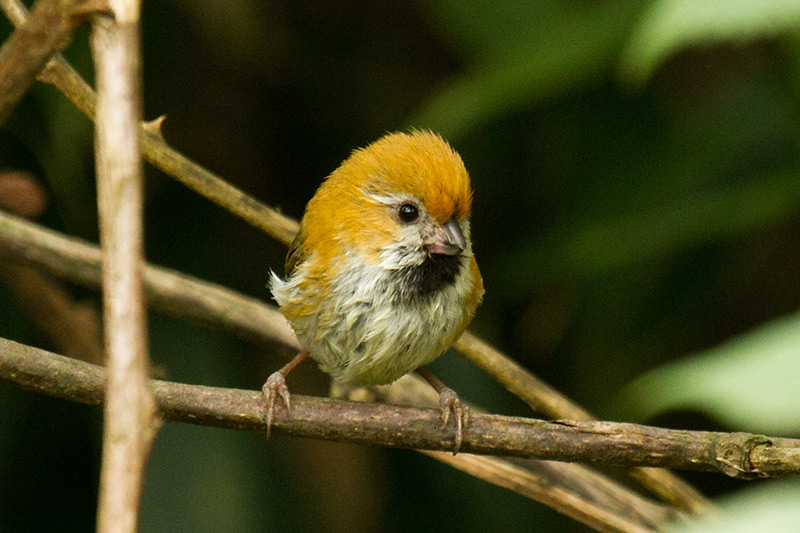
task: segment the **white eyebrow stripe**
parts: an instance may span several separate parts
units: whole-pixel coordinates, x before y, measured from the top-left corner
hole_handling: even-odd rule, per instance
[[[407,195],[391,195],[367,194],[370,198],[381,204],[388,205],[394,205],[399,204],[405,202],[416,202],[411,196]]]

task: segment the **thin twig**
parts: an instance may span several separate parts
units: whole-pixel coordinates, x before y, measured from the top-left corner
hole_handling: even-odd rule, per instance
[[[621,531],[641,533],[660,530],[660,526],[668,521],[666,516],[653,522],[645,517],[630,517],[630,509],[610,511],[604,506],[594,504],[576,496],[562,487],[549,484],[528,469],[521,469],[512,463],[478,455],[464,455],[454,456],[448,453],[423,451],[423,453],[483,480],[508,488],[536,500],[601,532],[612,532]],[[583,479],[582,486],[591,486],[609,482],[604,479],[597,479],[597,474],[586,469],[591,478]],[[561,479],[566,474],[572,477],[579,473],[572,469],[568,472],[557,471],[550,473]],[[555,467],[558,463],[540,462],[542,466]],[[644,501],[639,504],[652,504]]]
[[[198,193],[288,246],[297,230],[297,222],[268,207],[187,158],[167,145],[159,131],[163,117],[141,125],[140,137],[142,153],[150,163]],[[94,121],[96,110],[96,95],[92,89],[60,54],[56,54],[39,76],[42,81],[52,84],[64,94],[77,108]],[[19,0],[0,0],[0,6],[15,26],[24,24],[28,12]]]
[[[593,416],[506,356],[469,332],[465,332],[455,345],[456,349],[465,354],[467,358],[501,383],[511,392],[527,403],[533,410],[550,418],[565,418],[577,420],[592,420]]]
[[[180,154],[167,145],[160,133],[161,118],[143,126],[141,147],[146,159],[163,171],[209,199],[285,244],[290,243],[297,229],[297,222],[266,206],[254,198],[240,191]],[[683,509],[697,513],[706,512],[711,508],[711,503],[692,487],[670,472],[659,472],[651,469],[646,471],[637,470],[631,474],[661,497]],[[90,88],[61,56],[57,55],[48,65],[40,78],[61,90],[81,111],[94,121],[94,93]],[[582,409],[564,397],[559,395],[564,400],[551,404],[553,389],[545,385],[544,389],[532,388],[527,391],[528,398],[541,398],[532,402],[541,404],[551,411],[556,417],[569,418],[577,411]],[[517,363],[495,351],[502,359],[502,369],[490,373],[512,392],[520,386],[514,375],[533,375]],[[461,342],[460,347],[468,358],[484,369],[494,368],[498,360],[497,356],[487,359],[487,351]],[[6,11],[5,3],[15,4],[13,17],[21,18],[18,13],[24,13],[24,9],[18,0],[1,0]],[[528,380],[528,386],[536,388],[539,379]]]
[[[286,245],[290,244],[297,230],[297,223],[238,189],[184,156],[167,145],[160,132],[161,118],[143,126],[142,148],[145,158],[156,167],[198,193]]]
[[[95,17],[91,39],[98,84],[96,140],[96,158],[100,238],[103,249],[103,294],[107,376],[107,393],[104,409],[103,449],[97,527],[98,532],[133,532],[137,530],[139,506],[146,462],[157,427],[155,400],[148,381],[147,330],[141,265],[143,261],[143,176],[139,142],[139,124],[142,111],[139,36],[139,2],[135,0],[110,0],[114,17]]]

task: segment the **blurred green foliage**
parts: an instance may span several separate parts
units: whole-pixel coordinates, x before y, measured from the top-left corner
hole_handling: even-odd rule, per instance
[[[174,0],[144,3],[144,89],[147,119],[166,114],[164,134],[175,147],[244,190],[298,218],[321,179],[353,150],[396,128],[432,128],[449,139],[465,160],[474,185],[473,238],[488,292],[473,329],[598,415],[686,428],[746,430],[755,416],[783,436],[798,436],[795,379],[800,323],[777,318],[800,310],[800,3],[796,0],[592,0],[375,2],[349,1]],[[552,511],[409,452],[345,446],[169,425],[159,435],[151,460],[142,508],[142,531],[306,531],[503,530],[584,531]],[[100,443],[99,412],[0,386],[0,531],[86,531],[93,524]],[[147,253],[150,260],[267,300],[267,271],[282,268],[284,249],[159,173],[148,169]],[[41,222],[73,235],[97,239],[91,124],[54,89],[39,84],[30,93],[0,135],[0,167],[30,169],[47,184],[53,200]],[[257,389],[286,353],[259,349],[220,333],[155,314],[151,318],[152,358],[171,380]],[[434,369],[464,397],[496,413],[528,414],[523,405],[452,353],[436,362]],[[53,349],[0,284],[0,336]],[[291,375],[290,388],[300,394],[327,394],[327,379],[310,364]],[[80,30],[66,56],[91,80],[87,32]],[[710,495],[741,489],[743,484],[712,475],[686,475]],[[774,517],[791,517],[792,507],[776,491]],[[755,402],[747,377],[768,388]],[[97,302],[96,294],[74,288],[75,298]],[[654,370],[617,395],[631,379]],[[751,334],[717,349],[727,338]]]
[[[800,374],[800,316],[797,315],[773,321],[755,330],[703,353],[689,356],[683,360],[675,361],[642,375],[629,385],[620,398],[621,409],[640,419],[650,417],[669,408],[696,407],[743,431],[772,435],[800,435],[800,418],[796,416],[800,398],[800,388],[797,381]]]
[[[796,0],[708,0],[701,2],[690,0],[662,0],[651,3],[635,31],[631,36],[622,58],[623,77],[637,83],[643,82],[663,61],[676,52],[687,47],[725,42],[743,42],[794,31],[800,27],[800,3]]]
[[[794,481],[772,481],[728,497],[720,499],[719,504],[721,512],[717,517],[695,520],[676,525],[668,529],[668,533],[748,533],[756,531],[788,532],[795,531],[800,520],[800,483]]]

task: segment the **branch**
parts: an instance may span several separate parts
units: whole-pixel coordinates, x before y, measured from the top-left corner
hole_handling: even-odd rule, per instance
[[[147,330],[141,266],[143,261],[143,175],[139,144],[139,125],[142,109],[139,37],[139,2],[135,0],[110,0],[113,16],[96,17],[93,23],[91,42],[98,84],[97,121],[95,138],[100,237],[103,249],[103,294],[107,376],[107,396],[104,408],[104,429],[97,530],[101,532],[133,532],[137,530],[138,514],[145,466],[158,425],[155,402],[148,380]]]
[[[592,415],[565,396],[541,380],[526,369],[479,338],[467,331],[461,337],[454,346],[477,366],[493,377],[511,392],[523,400],[536,412],[542,413],[551,418],[559,418],[588,421],[595,419]],[[711,510],[711,505],[706,498],[690,485],[667,470],[653,468],[633,468],[628,474],[665,501],[673,503],[679,508],[703,515]]]
[[[159,311],[223,330],[260,345],[283,344],[299,350],[299,343],[284,317],[277,309],[254,298],[247,297],[218,285],[164,268],[144,265],[144,281],[148,305]],[[56,277],[96,289],[100,288],[102,275],[102,252],[95,246],[75,237],[68,237],[33,223],[0,211],[0,253],[10,260],[20,261],[39,268]]]
[[[39,329],[47,335],[60,352],[69,357],[80,358],[90,363],[101,364],[103,359],[103,351],[100,341],[100,318],[93,306],[76,302],[62,284],[36,267],[0,260],[0,279],[6,282],[8,289],[22,308],[26,310]],[[0,172],[0,207],[21,216],[35,218],[41,215],[47,207],[48,200],[44,189],[30,173],[20,171]]]
[[[662,531],[665,524],[678,518],[677,514],[644,500],[638,501],[618,485],[586,468],[575,468],[581,465],[546,461],[527,461],[524,469],[519,468],[514,462],[476,455],[453,455],[443,452],[421,452],[453,467],[496,485],[507,488],[538,501],[599,531],[620,531],[633,532]],[[584,494],[585,489],[598,492],[598,494]],[[565,479],[575,483],[564,488]],[[579,487],[578,497],[571,491]],[[602,505],[592,504],[600,501]]]
[[[435,409],[420,410],[373,403],[357,403],[296,395],[291,419],[278,414],[280,426],[275,429],[290,435],[315,436],[329,440],[375,444],[370,435],[384,435],[383,441],[399,447],[427,442],[436,448],[448,452],[429,452],[431,456],[476,476],[551,506],[561,512],[601,531],[628,532],[656,531],[660,525],[677,516],[674,511],[655,504],[580,465],[515,459],[501,459],[461,454],[455,457],[449,453],[452,446],[439,428],[439,411]],[[103,401],[105,377],[103,368],[9,341],[0,338],[0,380],[35,392],[90,405],[100,405]],[[264,404],[260,392],[186,385],[153,380],[152,385],[162,416],[168,420],[264,433]],[[330,422],[336,420],[332,434]]]
[[[25,93],[52,55],[64,49],[71,39],[74,30],[89,13],[103,11],[103,4],[98,0],[37,0],[27,21],[15,30],[0,49],[0,126],[7,120]],[[2,0],[4,9],[10,9],[8,0]]]
[[[745,479],[800,475],[800,439],[770,438],[754,434],[671,430],[626,423],[567,421],[550,422],[533,419],[475,413],[466,429],[462,449],[465,453],[559,461],[572,461],[620,466],[647,466],[716,472]],[[447,452],[452,450],[452,435],[448,428],[442,429],[439,410],[294,395],[290,417],[283,408],[275,413],[274,430],[287,435],[332,441]],[[6,340],[0,338],[0,379],[36,392],[92,405],[100,405],[104,396],[104,368]],[[220,428],[264,433],[265,405],[260,391],[227,389],[153,380],[151,384],[161,413],[166,420]]]

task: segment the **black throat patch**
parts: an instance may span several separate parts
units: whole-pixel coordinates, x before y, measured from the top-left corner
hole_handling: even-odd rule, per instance
[[[432,254],[420,265],[402,268],[394,272],[396,281],[394,299],[396,303],[410,304],[417,300],[426,298],[454,284],[456,279],[464,264],[465,259],[461,256],[451,256],[439,254]]]

